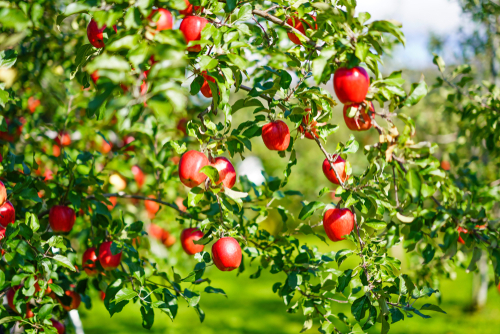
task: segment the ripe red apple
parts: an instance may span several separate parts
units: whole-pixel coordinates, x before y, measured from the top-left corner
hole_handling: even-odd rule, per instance
[[[200,252],[204,250],[204,245],[197,245],[192,241],[200,240],[204,235],[202,231],[197,228],[187,228],[182,231],[181,236],[181,243],[182,247],[187,254],[192,255]]]
[[[52,319],[51,320],[52,326],[55,328],[58,334],[64,334],[65,332],[65,326],[60,322],[56,320]]]
[[[360,67],[355,67],[350,69],[346,68],[338,68],[334,75],[334,89],[337,96],[341,103],[346,104],[361,103],[365,100],[370,84],[370,80],[368,74],[364,68]]]
[[[338,156],[334,163],[333,162],[334,167],[342,181],[344,183],[348,178],[346,171],[346,165],[345,160]],[[328,159],[325,159],[323,163],[323,172],[329,181],[335,184],[340,185],[340,183],[335,174],[334,170],[332,169]]]
[[[0,226],[0,241],[5,237],[6,229],[2,226]]]
[[[113,196],[108,198],[108,200],[112,203],[109,205],[107,205],[108,210],[110,210],[110,211],[116,206],[117,202],[117,197]]]
[[[136,148],[132,145],[129,145],[136,140],[135,139],[133,136],[125,136],[123,140],[123,147],[125,147],[126,145],[125,151],[134,151],[135,149]]]
[[[287,20],[287,24],[293,27],[298,30],[303,34],[305,35],[305,29],[304,24],[307,24],[310,29],[314,28],[305,20],[301,20],[296,17],[291,17]],[[294,44],[298,45],[302,45],[302,44],[298,37],[294,33],[290,32],[287,33],[289,38]],[[313,17],[314,21],[316,21],[316,17]],[[315,28],[317,29],[317,24]]]
[[[230,237],[223,237],[213,244],[212,249],[212,258],[214,263],[219,270],[224,271],[231,271],[239,267],[241,263],[242,257],[242,253],[241,248],[238,242],[234,238]]]
[[[207,177],[204,173],[199,173],[200,169],[209,164],[208,158],[202,153],[194,150],[191,150],[183,154],[179,163],[179,177],[182,183],[186,186],[190,188],[196,187],[205,181]]]
[[[54,233],[66,233],[71,231],[74,225],[76,220],[76,216],[75,212],[72,208],[62,205],[56,205],[51,208],[49,212],[49,223]]]
[[[209,87],[208,81],[215,83],[216,81],[214,78],[206,74],[206,72],[203,72],[202,74],[204,78],[204,81],[202,85],[200,90],[203,95],[207,98],[212,98],[212,92],[210,86]]]
[[[100,298],[103,302],[106,296],[105,292],[101,291],[99,291],[100,293]]]
[[[273,121],[267,124],[262,127],[262,138],[266,147],[270,150],[283,151],[287,149],[289,145],[290,141],[290,132],[288,127],[285,122],[279,120]]]
[[[152,222],[149,226],[148,233],[152,238],[159,240],[161,240],[164,234],[164,229],[157,225],[153,223]]]
[[[28,98],[28,108],[32,114],[33,113],[35,112],[37,107],[41,104],[39,100],[32,96]]]
[[[9,223],[10,224],[15,222],[15,210],[11,202],[10,201],[6,201],[3,205],[0,206],[0,225],[7,227]]]
[[[145,176],[143,172],[139,166],[135,165],[133,166],[132,166],[131,170],[135,180],[139,188],[143,188],[142,187],[145,181]]]
[[[53,180],[53,174],[52,170],[48,169],[46,169],[44,173],[44,181],[46,181]]]
[[[99,28],[96,21],[92,19],[87,27],[87,36],[89,40],[90,44],[97,48],[103,48],[105,45],[104,40],[103,33],[106,28],[106,25],[102,26],[104,27]]]
[[[181,197],[177,197],[175,201],[175,203],[178,207],[180,211],[185,212],[187,209],[185,205],[184,207],[183,200]]]
[[[236,181],[236,172],[232,164],[227,158],[223,157],[217,157],[211,165],[217,169],[219,173],[219,181],[215,184],[217,185],[222,182],[224,187],[231,189],[234,185]]]
[[[56,138],[54,139],[57,144],[61,146],[69,146],[71,143],[71,138],[69,134],[65,132],[60,132]]]
[[[302,122],[309,125],[311,129],[311,131],[318,139],[319,137],[317,133],[317,126],[322,126],[326,124],[327,123],[319,123],[315,120],[313,118],[312,122],[309,121],[310,117],[310,114],[307,114],[303,117]],[[299,131],[304,134],[306,138],[313,140],[314,140],[314,138],[308,130],[307,132],[301,124],[299,127]],[[308,108],[304,110],[307,112],[310,112],[311,110],[312,109]]]
[[[164,233],[162,237],[162,243],[168,248],[169,248],[175,244],[176,240],[175,236],[169,232],[165,230],[164,229]]]
[[[104,270],[113,270],[117,268],[120,264],[122,255],[122,252],[119,253],[115,255],[112,254],[111,249],[112,241],[106,241],[108,242],[103,242],[100,246],[99,250],[99,254],[98,258],[100,263]]]
[[[96,269],[96,265],[95,263],[98,259],[97,255],[96,254],[96,249],[95,247],[91,247],[86,250],[83,255],[82,260],[82,266],[84,270],[87,274],[89,276],[94,276],[98,274],[100,272]]]
[[[344,240],[344,236],[349,235],[354,227],[354,216],[352,212],[348,209],[340,209],[334,208],[326,211],[323,218],[323,226],[327,235],[330,240],[334,242]]]
[[[449,161],[444,160],[440,162],[442,163],[440,164],[442,169],[446,171],[449,171],[451,167],[451,165]]]
[[[101,150],[101,151],[103,154],[107,154],[111,151],[113,146],[112,142],[106,142],[106,140],[102,139]]]
[[[144,203],[145,207],[148,212],[148,215],[150,219],[153,219],[160,208],[160,204],[157,202],[149,200],[145,200]],[[153,195],[150,195],[147,197],[155,199],[157,198]]]
[[[346,124],[349,129],[353,131],[364,131],[368,130],[372,127],[372,123],[371,118],[367,112],[365,106],[361,106],[360,104],[354,104],[350,105],[345,105],[343,109],[343,116]],[[357,113],[354,117],[350,118],[348,116],[350,108],[354,108],[358,109]],[[374,112],[375,110],[372,102],[368,102],[370,103],[370,112]]]
[[[95,83],[93,84],[97,84],[97,82],[100,77],[97,70],[95,70],[90,76],[92,80]]]
[[[14,302],[14,298],[16,291],[20,289],[23,285],[18,285],[8,289],[6,293],[7,301],[7,302],[9,306],[14,312],[18,313],[17,309],[15,307]],[[30,308],[30,304],[26,303],[26,313],[25,318],[30,318],[34,316],[34,314],[31,310]]]
[[[185,38],[187,44],[192,41],[197,41],[201,39],[201,32],[208,22],[206,19],[198,16],[188,16],[181,22],[180,29],[183,34]],[[201,52],[201,45],[196,45],[187,48],[188,51],[195,52]]]
[[[187,126],[188,120],[185,118],[181,118],[178,123],[176,128],[183,133],[184,136],[186,136]]]
[[[65,291],[65,295],[61,298],[58,298],[59,301],[61,305],[66,311],[70,311],[78,308],[81,302],[81,298],[80,294],[74,291],[67,290],[69,291]]]
[[[156,30],[159,31],[165,30],[172,29],[173,25],[173,20],[171,12],[169,10],[162,8],[157,9],[159,10],[153,10],[151,14],[150,14],[148,18],[150,21],[154,17],[157,12],[159,12],[159,17],[156,23]]]
[[[2,139],[6,141],[11,142],[15,141],[22,134],[22,130],[25,122],[25,119],[21,117],[17,122],[22,124],[18,126],[15,124],[11,124],[14,122],[11,120],[6,118],[5,120],[7,124],[8,128],[8,131],[4,132],[5,131],[0,131],[0,139]]]
[[[6,188],[3,182],[1,180],[0,183],[0,205],[2,205],[6,202],[7,198],[7,193]]]
[[[193,15],[193,7],[195,11],[197,11],[201,8],[204,8],[200,6],[193,6],[188,0],[184,0],[186,4],[186,9],[182,10],[179,10],[179,13],[186,16]]]

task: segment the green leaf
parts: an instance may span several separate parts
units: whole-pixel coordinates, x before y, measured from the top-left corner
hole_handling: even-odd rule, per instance
[[[405,101],[404,105],[408,107],[415,105],[424,97],[426,96],[428,91],[428,87],[425,81],[422,80],[420,83],[416,84],[412,84],[411,90],[409,95]]]
[[[129,300],[137,296],[139,294],[133,290],[129,288],[124,288],[117,292],[113,301],[116,303],[118,303],[125,300]]]
[[[57,27],[61,24],[64,19],[72,15],[80,13],[84,13],[88,12],[91,7],[83,1],[78,2],[72,3],[68,5],[63,13],[57,16],[56,23]]]
[[[434,311],[446,314],[446,312],[442,310],[439,306],[431,304],[425,304],[419,309],[422,310],[427,310]]]
[[[40,309],[38,313],[38,316],[43,319],[48,318],[50,315],[51,317],[52,310],[54,306],[54,304],[44,304]]]
[[[8,50],[0,51],[0,68],[7,69],[11,68],[16,63],[18,54],[16,50],[10,49]]]
[[[324,207],[325,205],[324,203],[317,201],[315,201],[308,204],[303,207],[299,214],[299,219],[304,220],[312,216],[316,210],[317,210]]]
[[[207,293],[210,293],[221,294],[227,297],[226,292],[225,294],[224,290],[216,288],[209,286],[207,286],[204,291]]]
[[[407,184],[406,191],[413,197],[414,201],[418,201],[420,197],[421,187],[422,183],[419,175],[417,171],[413,169],[410,169],[406,175],[406,182],[407,180],[406,186]]]
[[[204,190],[198,187],[195,187],[190,190],[188,194],[188,205],[189,207],[193,207],[197,205],[198,202],[202,199],[204,194]]]
[[[219,174],[218,170],[214,167],[209,165],[207,165],[200,169],[199,173],[202,173],[206,175],[211,180],[213,185],[215,185],[219,180]]]
[[[55,255],[53,258],[53,259],[72,271],[76,271],[75,267],[67,257],[60,255]]]
[[[444,62],[443,58],[434,53],[433,52],[434,57],[433,59],[433,63],[438,66],[440,72],[444,73],[446,68],[445,62]]]
[[[353,316],[358,322],[365,317],[365,312],[371,307],[371,303],[368,296],[364,295],[363,296],[359,298],[354,301],[351,307],[351,311]]]

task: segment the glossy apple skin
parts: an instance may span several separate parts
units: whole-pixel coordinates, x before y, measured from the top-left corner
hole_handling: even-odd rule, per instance
[[[56,320],[52,319],[51,318],[52,325],[57,331],[58,334],[64,334],[65,332],[65,326],[60,322]]]
[[[181,22],[180,29],[183,34],[185,38],[187,44],[192,41],[197,41],[201,39],[201,32],[208,22],[206,19],[198,16],[188,16]],[[197,45],[186,48],[188,51],[195,52],[201,52],[201,45]]]
[[[81,296],[77,292],[67,290],[69,291],[65,291],[65,298],[64,296],[65,301],[70,301],[66,298],[70,298],[71,302],[67,305],[62,302],[60,298],[59,301],[61,305],[66,311],[70,311],[78,308],[81,302]]]
[[[290,132],[288,127],[285,122],[278,120],[267,124],[262,127],[262,138],[266,147],[270,150],[283,151],[287,149],[289,145],[290,141]]]
[[[155,15],[157,11],[161,14],[160,15],[157,22],[156,23],[156,30],[159,31],[172,29],[173,25],[173,20],[171,12],[168,10],[163,8],[159,8],[161,9],[151,11],[153,12],[147,18],[151,20]]]
[[[184,0],[186,4],[186,9],[182,10],[179,10],[179,13],[186,16],[193,15],[193,7],[195,11],[198,11],[201,6],[193,6],[188,0]]]
[[[211,89],[208,83],[208,81],[215,83],[216,81],[214,78],[206,74],[206,72],[205,72],[202,74],[204,78],[204,81],[202,85],[200,90],[204,97],[205,96],[207,98],[211,98],[213,97]]]
[[[222,182],[223,186],[230,189],[233,187],[236,181],[236,172],[231,162],[227,158],[223,157],[217,157],[211,165],[217,169],[219,173],[219,181],[215,184],[217,185]]]
[[[6,293],[7,301],[9,306],[14,312],[18,313],[17,309],[15,307],[14,302],[14,298],[16,291],[20,289],[23,285],[19,285],[8,289]],[[34,314],[31,310],[29,305],[27,302],[26,307],[26,313],[25,318],[30,318],[34,316]]]
[[[49,223],[54,233],[67,233],[71,231],[74,225],[76,220],[76,216],[75,211],[71,208],[66,206],[60,205],[56,205],[51,208],[49,212]]]
[[[334,242],[340,241],[345,239],[344,236],[349,235],[354,227],[354,216],[352,212],[348,209],[340,209],[334,208],[326,211],[323,218],[323,226],[326,233],[329,239]]]
[[[346,164],[344,159],[342,159],[339,155],[333,164],[343,183],[344,182],[348,179],[348,177],[346,171]],[[329,162],[326,158],[323,163],[323,172],[329,181],[335,184],[340,185],[340,183],[335,174],[335,173],[331,167]]]
[[[183,154],[179,163],[179,177],[181,182],[186,186],[190,188],[196,187],[201,184],[206,180],[207,176],[203,173],[198,172],[204,167],[210,163],[208,159],[202,152],[191,150]]]
[[[15,222],[15,210],[11,202],[10,201],[6,201],[1,207],[0,205],[0,223],[3,227],[7,227],[9,223],[10,224],[11,224]]]
[[[239,267],[241,263],[242,257],[242,253],[241,248],[238,242],[234,238],[230,237],[224,237],[215,242],[212,247],[212,258],[214,263],[219,270],[224,271],[231,271]]]
[[[145,181],[145,176],[143,172],[139,166],[135,165],[133,166],[132,166],[131,170],[135,180],[139,188],[143,188],[142,187]]]
[[[182,247],[187,254],[192,255],[200,252],[204,250],[204,245],[197,245],[192,241],[200,240],[204,235],[202,231],[197,228],[187,228],[182,231],[180,238]]]
[[[2,205],[6,202],[7,198],[7,193],[6,188],[3,182],[1,180],[0,183],[0,205]]]
[[[353,131],[367,131],[372,127],[372,123],[371,118],[367,112],[365,107],[363,107],[359,110],[361,104],[354,104],[350,105],[345,105],[343,109],[343,116],[346,124],[349,129]],[[349,109],[354,108],[358,109],[358,113],[354,117],[350,118],[348,117]],[[370,112],[374,112],[375,110],[372,102],[370,102]]]
[[[100,263],[104,270],[113,270],[117,268],[120,264],[122,255],[122,252],[119,253],[115,255],[112,254],[111,249],[112,241],[106,241],[108,242],[103,242],[100,246],[99,250],[99,254],[98,258]]]
[[[293,27],[305,35],[305,29],[304,24],[307,24],[311,30],[312,26],[305,20],[301,20],[296,17],[291,17],[287,20],[287,24]],[[302,45],[302,44],[298,37],[294,33],[288,32],[287,34],[289,38],[294,44],[298,45]],[[313,17],[314,21],[316,21],[316,17]],[[317,25],[316,28],[317,30]]]
[[[102,48],[106,45],[105,44],[103,40],[103,33],[106,28],[106,25],[102,26],[104,27],[99,28],[96,21],[92,19],[87,27],[87,36],[89,40],[90,44],[97,48]]]
[[[82,257],[82,266],[84,270],[87,274],[89,276],[94,276],[98,274],[100,272],[96,269],[96,265],[95,263],[98,259],[97,255],[96,254],[96,247],[92,247],[87,249],[84,253]],[[93,263],[88,263],[88,261],[90,261]]]
[[[346,104],[362,103],[365,99],[369,89],[370,81],[368,74],[364,68],[360,67],[355,67],[351,69],[343,68],[338,68],[334,75],[334,89],[337,96],[341,103]]]

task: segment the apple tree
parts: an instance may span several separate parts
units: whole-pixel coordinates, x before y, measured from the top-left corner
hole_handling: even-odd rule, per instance
[[[2,226],[0,288],[8,303],[0,307],[0,323],[5,329],[20,328],[28,333],[64,333],[69,314],[83,304],[90,309],[92,295],[99,291],[111,316],[131,304],[139,304],[144,328],[151,328],[159,311],[174,319],[183,299],[203,322],[203,294],[225,294],[223,286],[211,286],[210,270],[228,271],[258,279],[263,270],[277,275],[277,282],[269,287],[291,312],[304,316],[304,331],[316,325],[321,333],[361,333],[376,325],[385,333],[400,320],[444,310],[424,300],[439,291],[439,281],[464,248],[471,250],[469,270],[474,271],[481,253],[487,254],[497,282],[500,274],[498,235],[490,205],[482,205],[483,188],[463,186],[463,179],[442,169],[435,155],[437,144],[417,141],[415,123],[404,111],[418,103],[430,89],[424,81],[406,84],[400,70],[384,77],[380,68],[384,53],[405,40],[399,22],[370,20],[370,13],[356,13],[356,0],[306,1],[164,0],[6,1],[0,4],[0,131],[1,149],[0,222]],[[256,142],[263,142],[269,151],[265,159],[284,159],[287,163],[281,175],[265,175],[261,185],[237,174],[232,159],[250,155]],[[300,163],[317,170],[325,185],[316,198],[304,198],[300,189],[291,189],[288,183]],[[335,134],[341,126],[353,132],[376,131],[379,139],[361,148],[354,135],[343,138]],[[301,161],[294,146],[302,139],[324,156],[320,161]],[[304,234],[329,245],[345,239],[352,247],[322,254],[316,245],[303,241]],[[281,216],[282,231],[273,235],[259,225],[274,210]],[[400,244],[411,257],[412,266],[405,270],[389,250]],[[355,174],[349,160],[354,155],[364,155],[368,162],[365,171]],[[338,313],[338,304],[350,305],[351,314]],[[335,106],[343,109],[343,120],[332,117]],[[183,252],[165,251],[178,241]],[[243,122],[233,122],[244,111],[250,116]],[[336,194],[336,204],[328,203],[329,193]],[[333,83],[335,97],[324,87]],[[340,266],[349,258],[354,266]]]

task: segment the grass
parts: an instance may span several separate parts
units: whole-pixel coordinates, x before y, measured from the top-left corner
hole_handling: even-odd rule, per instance
[[[278,334],[299,333],[304,319],[301,313],[291,314],[286,313],[286,307],[278,296],[272,292],[272,286],[275,282],[284,281],[284,274],[273,275],[264,271],[259,279],[253,280],[249,278],[256,268],[249,268],[238,278],[234,272],[221,272],[212,267],[207,270],[206,276],[212,280],[211,286],[224,289],[228,297],[212,294],[202,294],[201,307],[206,313],[205,322],[200,323],[194,310],[188,307],[184,301],[180,301],[178,316],[173,323],[166,315],[159,312],[155,313],[155,322],[151,330],[142,329],[139,306],[127,304],[123,312],[110,317],[102,302],[95,296],[92,310],[85,310],[82,305],[80,312],[86,334],[168,333],[169,334],[193,332],[207,334],[248,334],[267,333]],[[472,275],[468,275],[463,272],[458,272],[458,278],[454,281],[442,280],[442,308],[447,314],[426,311],[422,312],[431,315],[432,319],[423,319],[418,316],[393,324],[390,333],[395,334],[487,334],[499,333],[500,323],[500,296],[496,289],[490,288],[487,306],[479,312],[469,313],[465,311],[472,294]],[[437,303],[436,298],[432,297],[419,303]],[[318,325],[316,325],[306,333],[316,333]],[[381,329],[377,326],[369,333],[379,333]],[[337,312],[348,312],[340,306]]]

